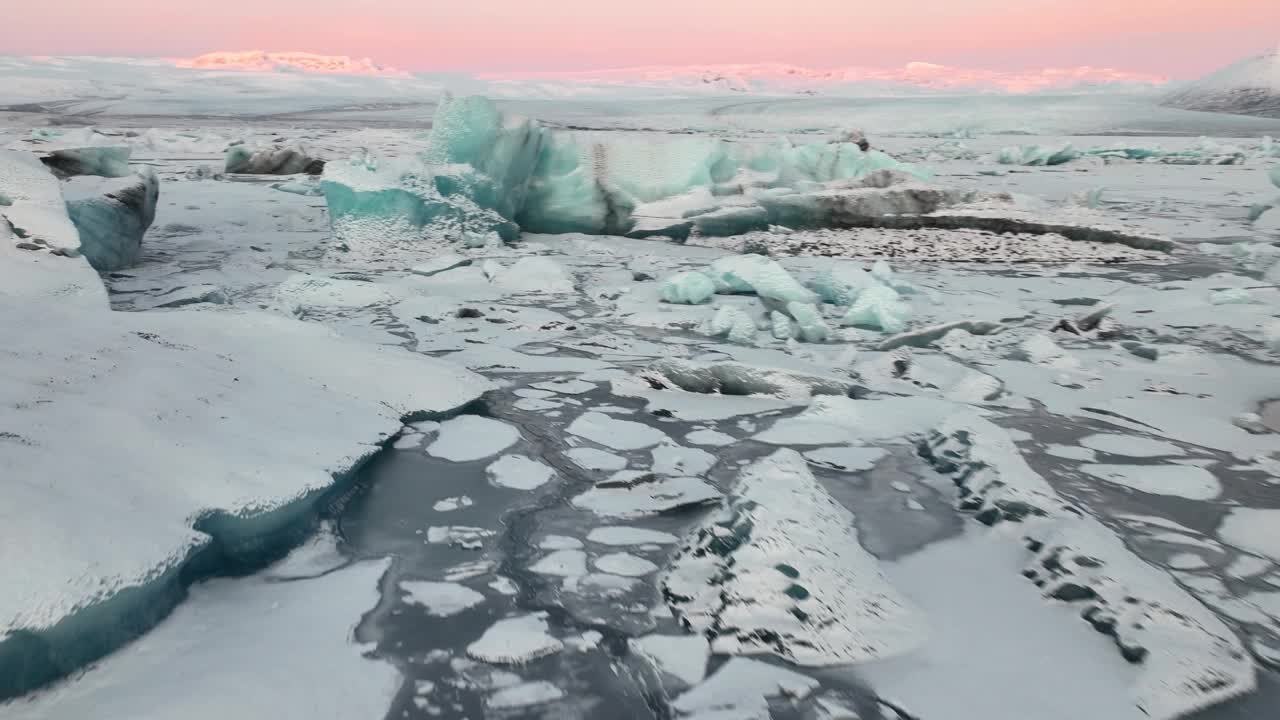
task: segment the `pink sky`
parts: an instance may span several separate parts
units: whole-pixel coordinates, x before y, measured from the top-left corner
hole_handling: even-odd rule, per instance
[[[1186,78],[1196,76],[1280,43],[1280,0],[636,0],[628,3],[615,0],[258,0],[15,0],[5,9],[0,27],[0,52],[11,54],[74,54],[190,56],[214,50],[295,50],[366,57],[404,69],[484,71],[567,70],[642,65],[778,61],[820,68],[851,65],[896,66],[912,60],[1005,70],[1086,64]]]

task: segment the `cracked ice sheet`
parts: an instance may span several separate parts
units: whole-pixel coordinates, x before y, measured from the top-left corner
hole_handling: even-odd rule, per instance
[[[956,720],[1076,720],[1081,717],[1102,720],[1144,720],[1147,716],[1134,705],[1131,692],[1137,672],[1115,652],[1109,639],[1082,626],[1076,609],[1045,603],[1034,585],[1021,576],[1026,553],[1015,543],[967,532],[963,537],[938,543],[882,568],[888,579],[920,608],[930,629],[925,645],[912,654],[859,666],[856,674],[869,682],[873,690],[901,705],[916,717]],[[1064,684],[1063,668],[1072,668],[1070,680]],[[997,676],[1001,679],[996,688],[990,681]]]
[[[1232,510],[1224,520],[1218,532],[1223,541],[1243,549],[1254,552],[1280,563],[1280,509],[1238,508]]]
[[[1009,432],[968,411],[948,417],[930,436],[921,453],[959,485],[967,501],[983,513],[1027,510],[1013,535],[1007,531],[1011,523],[999,523],[986,537],[1037,549],[1023,555],[1026,569],[1043,581],[1042,595],[1049,598],[1065,590],[1068,597],[1085,587],[1090,593],[1074,602],[1085,634],[1092,634],[1082,617],[1091,613],[1110,622],[1115,649],[1139,649],[1141,661],[1130,694],[1131,701],[1150,717],[1167,720],[1256,689],[1256,669],[1233,631],[1167,574],[1136,556],[1117,535],[1092,516],[1069,505],[1022,457]],[[1160,526],[1170,527],[1171,521],[1150,518]]]
[[[477,343],[513,349],[527,343],[552,341],[563,337],[574,322],[561,314],[541,308],[433,296],[409,298],[392,306],[391,313],[415,335],[418,352],[433,352],[458,351],[471,347]],[[460,318],[457,313],[465,308],[479,311],[483,315],[473,318]]]
[[[1175,441],[1232,452],[1243,456],[1276,451],[1276,435],[1251,435],[1232,424],[1232,418],[1243,411],[1253,409],[1274,390],[1274,368],[1233,356],[1179,346],[1162,346],[1161,362],[1153,363],[1111,350],[1071,350],[1068,355],[1082,363],[1079,369],[1047,368],[1020,361],[995,360],[983,368],[1003,381],[1008,391],[1044,403],[1048,412],[1057,415],[1092,417],[1140,432],[1161,434]],[[1054,382],[1060,376],[1083,385],[1075,390]],[[1162,383],[1174,389],[1178,394],[1154,391]],[[1084,409],[1092,408],[1120,415],[1101,415]],[[1221,378],[1231,378],[1232,382],[1224,383]]]
[[[1176,465],[1100,465],[1090,464],[1079,467],[1084,472],[1106,482],[1127,487],[1146,493],[1181,497],[1192,500],[1213,500],[1222,493],[1222,485],[1213,474],[1201,467]]]
[[[860,546],[853,514],[833,499],[812,474],[801,454],[784,448],[744,469],[729,504],[695,531],[673,563],[662,587],[674,614],[693,631],[720,630],[711,644],[717,654],[746,655],[770,653],[803,666],[832,666],[906,653],[921,643],[925,635],[917,614],[882,574],[877,559]]]
[[[745,720],[765,720],[770,716],[767,699],[781,697],[804,699],[820,686],[818,681],[789,669],[754,659],[736,657],[730,659],[710,677],[676,698],[672,705],[682,717]]]
[[[193,519],[210,510],[252,514],[283,507],[332,486],[335,478],[379,450],[379,443],[400,429],[403,416],[416,412],[450,412],[492,387],[484,379],[442,361],[342,340],[323,327],[263,313],[226,310],[155,312],[110,312],[96,273],[83,261],[17,250],[0,242],[0,325],[7,337],[20,338],[0,364],[0,376],[13,381],[0,387],[0,395],[22,440],[0,444],[0,469],[42,481],[13,483],[0,510],[0,562],[10,574],[0,593],[0,629],[45,629],[71,612],[172,568],[210,539],[190,527]],[[67,437],[76,437],[76,453],[50,451]],[[26,548],[8,540],[16,536],[32,540]],[[166,450],[139,453],[138,447]]]
[[[638,422],[616,419],[602,413],[594,412],[587,412],[575,419],[567,429],[569,433],[617,450],[635,450],[654,446],[667,439],[666,434],[655,428]]]
[[[922,397],[889,398],[878,400],[858,400],[835,396],[822,396],[814,399],[810,407],[795,417],[778,420],[771,428],[756,435],[755,440],[775,445],[808,445],[841,444],[858,445],[897,440],[927,431],[948,414],[955,411],[956,405],[946,401]]]
[[[634,376],[613,381],[611,385],[613,394],[624,397],[636,397],[646,401],[646,410],[651,413],[665,411],[682,420],[692,422],[722,420],[744,415],[756,415],[804,405],[806,401],[801,399],[783,399],[761,395],[742,396],[688,392],[677,388],[656,390]]]
[[[710,658],[710,647],[706,639],[699,635],[649,635],[641,638],[629,640],[629,644],[632,650],[638,652],[654,663],[659,670],[676,678],[687,685],[696,685],[704,680],[706,672],[706,666]]]
[[[132,720],[223,720],[230,718],[285,720],[341,720],[382,717],[390,706],[402,678],[393,666],[363,657],[364,648],[352,642],[350,634],[362,615],[378,603],[378,582],[390,561],[362,562],[311,580],[280,582],[261,576],[212,580],[194,587],[188,600],[148,634],[101,661],[85,673],[0,709],[6,720],[82,720],[86,718],[128,718]]]

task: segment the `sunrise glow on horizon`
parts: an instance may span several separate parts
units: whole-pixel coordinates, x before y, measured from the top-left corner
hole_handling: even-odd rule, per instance
[[[821,68],[858,65],[884,67],[919,61],[1002,70],[1090,65],[1183,78],[1194,77],[1280,42],[1280,4],[1272,0],[1193,0],[1117,2],[1100,0],[916,0],[910,3],[861,0],[701,0],[648,0],[643,3],[603,3],[598,0],[549,0],[540,4],[502,0],[463,3],[405,0],[377,0],[362,7],[332,0],[207,1],[181,0],[132,0],[123,6],[88,0],[53,0],[9,9],[0,31],[0,53],[49,55],[64,54],[187,57],[214,50],[296,50],[361,57],[408,70],[505,72],[573,70],[646,65],[782,62]]]

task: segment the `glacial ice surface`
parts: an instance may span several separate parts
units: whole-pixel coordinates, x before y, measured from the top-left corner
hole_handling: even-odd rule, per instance
[[[138,174],[102,182],[84,183],[81,179],[73,180],[64,191],[67,201],[67,211],[80,236],[82,254],[94,268],[100,271],[114,271],[131,265],[139,254],[144,236],[154,220],[159,194],[159,180],[151,168],[144,168]]]
[[[742,474],[727,507],[697,530],[680,552],[662,586],[675,614],[689,627],[701,633],[715,628],[712,650],[721,654],[773,654],[802,666],[842,665],[907,652],[921,642],[924,634],[916,614],[886,581],[875,558],[860,545],[853,515],[829,495],[813,476],[800,454],[786,448],[752,464]]]

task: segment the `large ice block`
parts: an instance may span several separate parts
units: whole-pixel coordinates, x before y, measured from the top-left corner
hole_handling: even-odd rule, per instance
[[[101,145],[85,147],[63,148],[42,152],[40,159],[42,163],[60,177],[91,175],[111,178],[124,177],[130,175],[129,161],[133,148],[128,145]]]
[[[842,320],[843,325],[876,329],[888,333],[900,333],[906,327],[910,314],[910,306],[902,300],[896,291],[884,285],[876,285],[861,292]]]
[[[64,193],[67,197],[67,211],[79,234],[81,253],[97,271],[117,270],[131,265],[139,253],[143,237],[154,220],[159,193],[159,181],[152,168],[144,167],[139,173],[129,177],[93,182],[86,178],[69,183]]]
[[[589,163],[582,160],[582,150],[569,134],[552,134],[545,139],[529,183],[527,197],[516,219],[526,231],[552,233],[579,232],[593,234],[624,234],[633,227],[632,213],[635,207],[635,200],[607,180],[601,163]]]
[[[64,200],[57,179],[33,154],[19,151],[0,150],[0,218],[8,222],[7,234],[12,235],[18,246],[28,250],[42,250],[61,255],[74,255],[78,253],[80,242],[77,230],[68,217]]]
[[[1001,164],[1012,165],[1037,166],[1052,166],[1066,163],[1083,155],[1069,143],[1058,146],[1027,145],[1006,147],[996,153],[996,161]]]
[[[659,289],[660,296],[664,302],[675,304],[704,304],[710,302],[715,292],[715,286],[711,279],[702,273],[694,272],[682,272],[665,279]]]
[[[764,256],[750,254],[722,258],[712,263],[707,273],[716,287],[716,292],[724,294],[756,294],[761,297],[782,302],[814,303],[817,295],[805,288],[778,263]]]
[[[312,157],[301,146],[275,146],[254,152],[242,144],[228,148],[225,158],[225,173],[284,175],[304,173],[312,175],[319,175],[325,167],[325,161]]]
[[[434,170],[415,159],[376,161],[366,156],[357,156],[346,162],[327,163],[321,185],[329,210],[334,235],[341,241],[393,239],[411,241],[428,235],[469,244],[485,244],[472,239],[495,236],[509,242],[518,238],[519,228],[494,210],[482,207],[463,192],[457,192],[459,174],[455,174],[445,182],[439,182]],[[447,195],[439,190],[442,184],[452,191]]]
[[[477,96],[457,98],[446,96],[437,109],[427,150],[423,154],[423,160],[433,166],[464,165],[475,171],[461,173],[468,181],[467,185],[457,189],[464,191],[480,206],[495,210],[506,219],[513,219],[524,205],[530,181],[539,159],[545,132],[535,121],[524,117],[503,115],[488,98]],[[442,178],[452,178],[454,173],[442,173]]]

